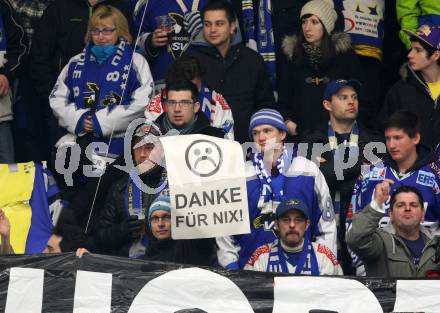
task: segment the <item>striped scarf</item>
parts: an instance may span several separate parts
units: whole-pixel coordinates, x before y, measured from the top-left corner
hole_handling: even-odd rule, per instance
[[[261,210],[261,214],[269,214],[274,213],[277,207],[282,200],[284,200],[284,187],[285,177],[284,175],[290,165],[292,158],[292,154],[288,152],[284,146],[283,151],[276,163],[276,167],[279,173],[277,176],[273,177],[270,173],[270,169],[266,169],[264,164],[263,155],[260,153],[253,154],[252,161],[258,178],[259,178],[261,185],[260,198],[257,207]]]
[[[254,16],[253,0],[242,0],[242,10],[244,30],[244,38],[247,46],[260,54],[263,58],[268,69],[274,89],[276,86],[276,66],[275,47],[272,22],[272,7],[271,0],[258,0],[258,7],[257,24],[255,27]]]

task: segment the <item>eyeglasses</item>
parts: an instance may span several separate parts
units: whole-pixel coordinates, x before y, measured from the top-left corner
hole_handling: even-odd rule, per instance
[[[110,29],[106,28],[101,30],[97,28],[92,28],[94,29],[91,29],[90,33],[95,36],[97,36],[102,33],[104,35],[109,35],[113,33],[116,29],[117,28]]]
[[[159,216],[152,216],[151,219],[151,223],[159,223],[161,221],[166,222],[170,222],[171,218],[171,215],[165,215],[161,217]]]
[[[189,108],[194,102],[191,100],[167,100],[166,103],[168,107],[174,107],[178,105],[178,104],[183,108]]]

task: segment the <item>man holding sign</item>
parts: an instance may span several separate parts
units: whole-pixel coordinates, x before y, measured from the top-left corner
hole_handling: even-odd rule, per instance
[[[251,160],[246,163],[248,209],[251,222],[251,233],[233,237],[226,237],[218,240],[219,249],[218,254],[219,264],[227,268],[232,269],[243,268],[254,251],[260,246],[273,241],[276,237],[273,231],[275,223],[275,210],[280,202],[287,199],[294,198],[301,200],[309,209],[310,226],[307,231],[310,235],[311,240],[325,244],[336,256],[336,224],[329,190],[324,177],[316,165],[312,162],[290,150],[284,144],[287,131],[283,118],[278,111],[270,109],[263,109],[256,112],[251,118],[249,130],[249,135],[256,144],[258,152],[253,154]]]

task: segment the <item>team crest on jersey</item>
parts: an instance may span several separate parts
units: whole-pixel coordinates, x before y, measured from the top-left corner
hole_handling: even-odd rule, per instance
[[[253,221],[253,225],[255,229],[257,229],[261,228],[265,231],[272,231],[274,230],[275,222],[275,216],[272,212],[271,214],[261,214],[256,217]]]
[[[435,175],[432,173],[420,170],[419,171],[417,177],[416,183],[421,185],[434,188],[435,182]]]
[[[113,91],[111,91],[109,95],[105,95],[107,96],[102,100],[101,99],[101,104],[104,106],[111,106],[120,104],[121,98],[121,96],[115,92]]]
[[[369,180],[372,181],[381,181],[385,179],[386,175],[386,168],[373,168],[369,174]]]
[[[172,55],[173,59],[178,59],[187,48],[189,44],[190,40],[190,36],[184,26],[184,19],[182,15],[177,13],[167,13],[176,23],[174,26],[174,32],[171,41],[168,46],[168,52]]]

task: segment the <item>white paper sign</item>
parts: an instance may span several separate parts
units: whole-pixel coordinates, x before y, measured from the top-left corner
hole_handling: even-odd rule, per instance
[[[162,137],[160,140],[164,148],[170,192],[172,223],[172,239],[187,239],[215,237],[246,233],[250,232],[244,162],[242,150],[238,142],[202,135],[178,135],[180,136]]]

